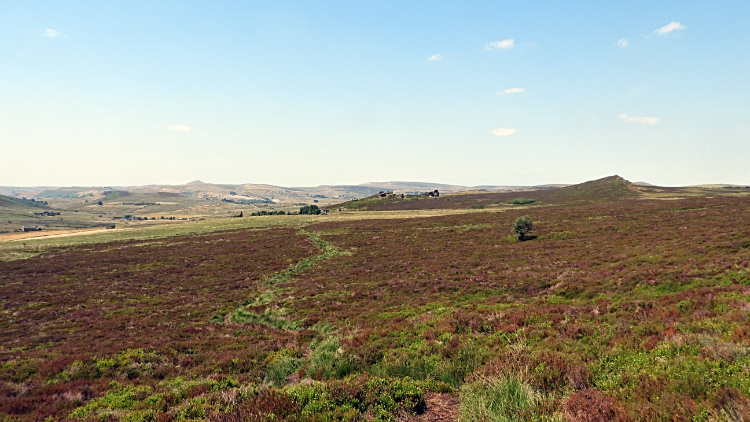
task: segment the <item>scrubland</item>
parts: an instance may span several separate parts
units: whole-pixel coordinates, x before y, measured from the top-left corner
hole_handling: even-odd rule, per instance
[[[140,239],[44,246],[35,256],[0,263],[0,363],[0,412],[4,420],[242,421],[249,420],[437,420],[435,400],[444,396],[464,421],[737,421],[750,419],[750,196],[699,195],[668,200],[643,199],[637,195],[599,196],[596,202],[587,198],[555,204],[552,196],[535,198],[542,204],[497,212],[455,212],[426,217],[378,219],[280,219],[273,224]],[[534,220],[534,239],[520,242],[508,232],[515,218],[528,214]]]

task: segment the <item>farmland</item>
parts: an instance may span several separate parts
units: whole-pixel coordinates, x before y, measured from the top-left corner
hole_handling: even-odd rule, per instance
[[[730,421],[750,418],[750,195],[633,186],[615,178],[565,188],[522,193],[534,203],[509,205],[518,193],[459,194],[409,201],[372,199],[348,202],[353,209],[380,210],[383,219],[359,210],[328,217],[277,216],[226,220],[224,225],[203,221],[126,236],[122,231],[87,241],[30,241],[36,252],[8,252],[0,266],[2,304],[0,326],[0,414],[7,421],[56,420],[384,420],[413,417],[429,421],[443,404],[464,420],[485,420],[490,412],[499,420],[572,421]],[[534,222],[533,239],[521,242],[508,231],[514,219],[528,214]]]

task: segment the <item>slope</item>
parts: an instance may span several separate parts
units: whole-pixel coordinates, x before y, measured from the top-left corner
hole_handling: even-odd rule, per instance
[[[498,192],[466,192],[454,194],[442,195],[436,198],[419,195],[400,197],[388,197],[382,198],[377,195],[332,206],[352,210],[384,211],[389,210],[450,209],[480,208],[504,205],[516,198],[521,197],[531,199],[538,204],[594,203],[642,198],[649,194],[653,195],[666,194],[681,194],[685,193],[679,188],[647,187],[635,185],[619,176],[610,176],[604,178],[564,187],[526,191]]]

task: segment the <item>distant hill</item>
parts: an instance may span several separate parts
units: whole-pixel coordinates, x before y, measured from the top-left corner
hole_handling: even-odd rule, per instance
[[[617,175],[564,187],[548,191],[545,199],[549,201],[562,202],[579,200],[596,201],[601,201],[625,199],[633,198],[638,195],[638,189],[635,185],[621,177]]]
[[[383,191],[393,191],[420,192],[438,190],[442,192],[457,192],[482,189],[487,190],[504,190],[521,189],[525,187],[509,186],[490,186],[472,187],[421,182],[370,182],[357,185],[323,185],[312,187],[285,187],[263,184],[217,184],[196,180],[180,185],[107,186],[97,187],[0,187],[0,193],[15,197],[25,196],[29,198],[61,200],[75,198],[93,197],[97,200],[112,200],[134,194],[133,200],[145,200],[149,198],[169,198],[190,197],[198,199],[231,199],[236,201],[276,203],[280,205],[295,205],[299,203],[311,203],[317,200],[323,201],[361,199]]]
[[[266,204],[290,207],[317,202],[321,205],[339,204],[356,199],[362,200],[384,191],[395,191],[400,193],[415,194],[437,190],[442,194],[455,194],[473,192],[477,195],[489,194],[490,204],[496,201],[504,202],[506,193],[513,197],[513,192],[531,195],[541,202],[563,202],[573,200],[610,200],[616,197],[631,197],[636,194],[638,188],[659,188],[644,182],[630,183],[617,176],[575,185],[553,184],[531,186],[503,185],[491,185],[469,186],[424,182],[398,181],[368,182],[357,185],[323,185],[312,187],[286,187],[263,184],[218,184],[196,180],[180,185],[107,186],[95,187],[0,187],[0,193],[16,198],[23,197],[60,202],[77,198],[92,200],[137,202],[182,201],[225,200],[236,203],[253,204]],[[472,201],[482,199],[478,196],[472,196]],[[392,205],[396,207],[409,207],[406,205]],[[443,207],[439,201],[435,206]],[[359,207],[366,206],[360,202]]]
[[[34,200],[10,197],[4,195],[0,195],[0,208],[17,210],[22,208],[26,209],[41,208],[48,208],[43,201],[38,201]]]
[[[540,187],[535,190],[531,190],[504,192],[468,192],[445,195],[433,198],[422,195],[414,196],[407,196],[403,199],[395,197],[382,198],[377,195],[359,200],[334,205],[330,207],[356,210],[403,210],[463,208],[478,208],[504,205],[517,198],[525,198],[537,204],[552,204],[590,202],[590,203],[634,199],[641,197],[647,193],[671,193],[679,192],[681,188],[667,188],[638,186],[618,176],[611,176],[600,179],[563,187]]]
[[[454,193],[468,191],[486,190],[491,191],[512,190],[529,189],[529,186],[511,186],[491,185],[469,186],[455,185],[435,183],[398,181],[390,182],[369,182],[361,184],[360,186],[370,186],[380,188],[380,190],[392,191],[415,192],[424,192],[437,190],[444,193]],[[567,185],[545,185],[545,187],[558,187]]]
[[[696,188],[720,189],[750,189],[749,185],[724,184],[706,184],[704,185],[697,185],[691,186],[689,187]]]
[[[391,182],[367,182],[360,185],[364,186],[376,188],[383,190],[392,191],[396,190],[401,191],[409,191],[418,192],[433,191],[436,189],[446,192],[456,192],[464,190],[469,190],[470,188],[463,186],[434,183],[417,182],[393,181]]]

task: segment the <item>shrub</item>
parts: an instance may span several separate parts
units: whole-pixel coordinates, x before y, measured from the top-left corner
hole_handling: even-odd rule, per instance
[[[477,343],[472,341],[460,340],[459,336],[455,336],[453,340],[437,354],[426,354],[421,350],[408,351],[403,349],[392,352],[381,361],[369,368],[370,372],[378,375],[396,377],[407,377],[419,380],[433,380],[454,387],[463,383],[466,377],[485,362],[487,355]]]
[[[314,420],[316,416],[324,416],[326,420],[361,420],[365,414],[374,416],[374,420],[387,421],[402,417],[409,414],[422,413],[426,406],[424,389],[419,383],[409,378],[394,378],[372,377],[364,375],[331,381],[327,383],[315,382],[311,384],[301,384],[287,390],[294,403],[299,406],[301,416],[307,420]]]
[[[607,422],[615,419],[615,408],[611,400],[607,397],[601,394],[598,390],[589,388],[572,394],[564,403],[564,412],[567,418],[572,422]]]
[[[300,420],[294,417],[299,413],[299,405],[295,403],[290,396],[281,392],[271,390],[270,391],[251,398],[235,408],[230,413],[219,413],[214,415],[209,420],[213,422],[258,422],[272,420]]]
[[[536,202],[536,201],[537,200],[529,198],[519,197],[506,202],[509,204],[520,205],[524,204],[528,204]]]
[[[514,223],[512,228],[514,232],[518,234],[518,240],[525,240],[525,236],[529,234],[533,229],[533,225],[532,221],[529,216],[523,216],[517,218]]]

